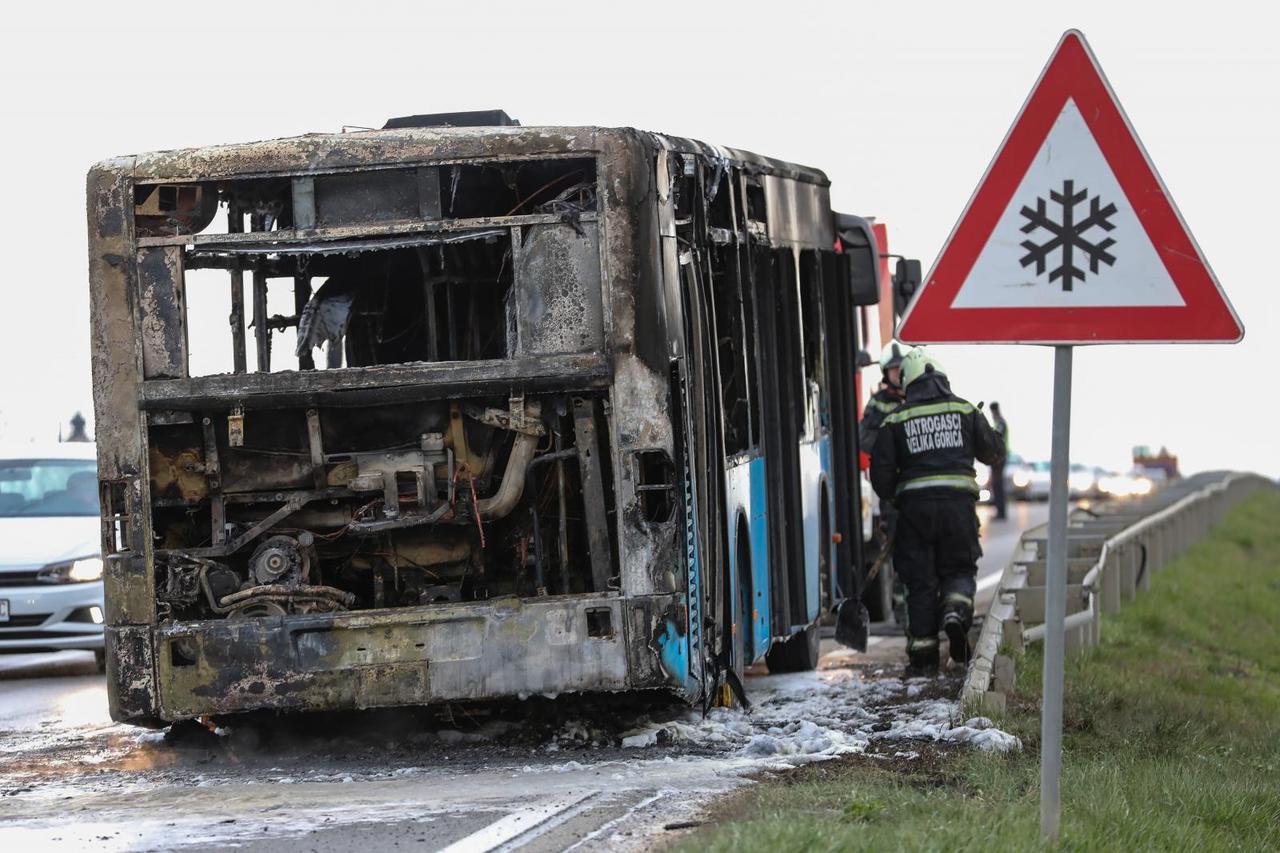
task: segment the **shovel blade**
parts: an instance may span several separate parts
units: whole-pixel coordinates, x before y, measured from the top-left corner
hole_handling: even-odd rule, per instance
[[[840,644],[860,652],[866,652],[869,635],[869,614],[860,599],[845,599],[839,606],[837,611],[835,640]]]

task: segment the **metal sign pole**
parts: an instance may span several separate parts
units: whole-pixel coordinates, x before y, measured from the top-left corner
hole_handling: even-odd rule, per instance
[[[1052,429],[1051,474],[1045,603],[1044,652],[1041,750],[1041,836],[1044,841],[1056,841],[1059,835],[1061,812],[1060,789],[1062,757],[1062,733],[1064,674],[1068,499],[1072,359],[1073,347],[1060,345],[1055,347]]]

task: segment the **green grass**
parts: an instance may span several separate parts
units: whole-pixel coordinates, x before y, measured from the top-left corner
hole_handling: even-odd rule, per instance
[[[1103,619],[1102,644],[1084,657],[1068,659],[1066,684],[1062,848],[1073,850],[1280,850],[1280,492],[1266,492],[1238,506],[1215,532],[1153,578],[1152,588],[1116,616]],[[1018,663],[1018,686],[998,724],[1021,737],[1026,748],[1020,755],[993,756],[967,750],[886,766],[868,759],[826,762],[750,787],[719,805],[714,823],[679,842],[680,851],[1025,850],[1037,847],[1040,650],[1036,645]]]

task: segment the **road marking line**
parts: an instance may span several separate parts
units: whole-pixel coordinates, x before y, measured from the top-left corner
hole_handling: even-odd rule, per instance
[[[442,849],[441,853],[486,853],[509,844],[536,830],[539,835],[571,817],[602,792],[590,792],[575,799],[519,809]]]
[[[625,809],[624,813],[602,825],[565,849],[562,853],[569,853],[574,850],[601,837],[628,818],[633,816],[640,810],[649,806],[667,795],[668,791],[660,791],[651,796],[647,797]]]

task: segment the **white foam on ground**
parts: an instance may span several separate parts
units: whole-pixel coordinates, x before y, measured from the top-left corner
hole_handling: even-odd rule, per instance
[[[889,740],[913,740],[965,744],[990,752],[1020,751],[1023,747],[1019,738],[994,727],[991,721],[984,717],[972,718],[958,725],[959,703],[945,700],[925,700],[896,707],[896,717],[888,730],[874,734],[872,739]]]
[[[900,704],[893,700],[916,696],[932,682],[928,679],[866,678],[853,670],[834,670],[816,675],[809,673],[749,680],[748,695],[755,700],[751,712],[721,708],[711,710],[705,717],[694,710],[671,721],[645,722],[622,734],[621,747],[641,749],[664,745],[721,748],[731,755],[792,763],[863,752],[876,740],[913,740],[970,745],[981,750],[1002,752],[1022,749],[1019,739],[995,728],[987,718],[973,718],[958,726],[959,704],[945,700],[925,700]]]

